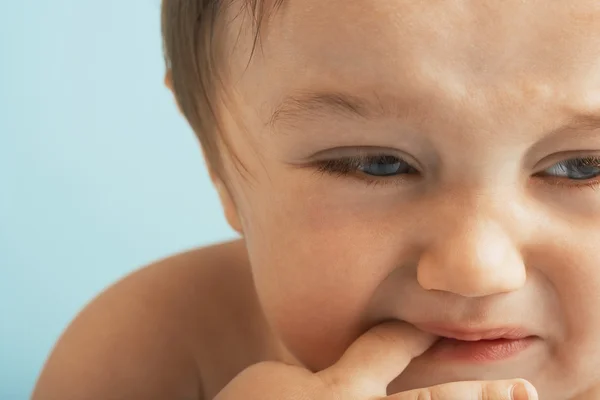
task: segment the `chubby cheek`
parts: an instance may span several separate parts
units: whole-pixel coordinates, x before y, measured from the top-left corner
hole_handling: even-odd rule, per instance
[[[397,267],[398,243],[391,245],[392,235],[389,214],[377,207],[366,207],[358,202],[341,205],[316,194],[307,195],[290,190],[281,195],[262,199],[252,209],[254,213],[245,227],[245,234],[258,294],[268,320],[291,352],[311,370],[320,370],[334,363],[357,337],[368,328],[369,303],[381,282]]]
[[[595,224],[570,226],[563,231],[561,235],[555,235],[563,239],[554,241],[551,246],[541,246],[537,249],[540,253],[536,259],[543,273],[553,286],[558,298],[558,303],[562,306],[561,314],[565,316],[564,327],[564,339],[571,344],[588,344],[593,343],[597,348],[600,343],[600,254],[598,250],[600,242],[600,218],[596,218]],[[557,309],[554,314],[559,314]]]
[[[584,221],[574,221],[558,220],[548,224],[544,234],[549,235],[543,239],[544,244],[534,247],[528,255],[528,264],[538,269],[556,297],[555,301],[547,302],[545,312],[560,321],[561,332],[551,332],[557,334],[552,338],[553,356],[556,362],[548,365],[548,371],[553,379],[560,381],[569,381],[574,388],[599,379],[597,372],[600,368],[600,255],[598,251],[600,242],[600,217],[591,217]]]

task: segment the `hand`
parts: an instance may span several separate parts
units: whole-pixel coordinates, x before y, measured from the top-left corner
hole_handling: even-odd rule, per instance
[[[376,326],[357,339],[337,363],[327,369],[314,374],[305,369],[274,362],[265,362],[254,365],[241,373],[222,390],[215,400],[327,400],[335,399],[344,400],[469,400],[515,400],[538,399],[535,390],[528,382],[521,380],[478,382],[457,382],[404,392],[387,397],[387,386],[407,367],[411,360],[426,351],[435,341],[436,337],[426,334],[407,324],[391,322]],[[519,386],[524,389],[520,393]],[[529,388],[529,396],[525,388]]]

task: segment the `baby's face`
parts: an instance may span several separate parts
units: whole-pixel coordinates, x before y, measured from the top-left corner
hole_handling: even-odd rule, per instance
[[[273,17],[247,69],[251,32],[243,33],[236,49],[240,62],[232,64],[231,83],[236,82],[233,109],[245,126],[237,126],[230,115],[226,121],[234,152],[249,172],[243,177],[228,160],[229,181],[252,262],[258,293],[268,318],[285,345],[306,366],[317,371],[333,363],[356,337],[374,324],[392,319],[465,331],[515,327],[536,338],[528,348],[504,360],[443,359],[427,354],[413,362],[405,374],[394,383],[394,391],[460,380],[524,377],[536,385],[543,399],[566,399],[600,384],[600,191],[593,189],[600,184],[600,4],[597,0],[525,1],[287,0]],[[232,42],[237,36],[238,17],[232,25]]]

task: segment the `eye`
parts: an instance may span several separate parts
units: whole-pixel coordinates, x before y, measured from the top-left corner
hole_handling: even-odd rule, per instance
[[[414,168],[404,161],[394,156],[386,155],[381,155],[383,156],[368,157],[361,161],[357,169],[359,171],[367,175],[378,177],[384,177],[402,174],[412,173],[416,171]]]
[[[401,158],[387,154],[367,156],[355,156],[323,161],[318,163],[318,171],[340,176],[353,175],[373,178],[383,178],[401,175],[418,173],[417,170]]]
[[[584,158],[578,158],[564,161],[556,164],[542,172],[541,175],[564,179],[575,180],[589,180],[600,177],[600,158],[596,157],[588,157]]]

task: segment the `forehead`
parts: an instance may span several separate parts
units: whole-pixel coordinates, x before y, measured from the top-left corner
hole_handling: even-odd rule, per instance
[[[467,87],[505,88],[510,92],[512,84],[520,91],[544,92],[546,96],[567,96],[570,92],[577,93],[582,103],[593,103],[600,87],[600,2],[595,0],[556,1],[546,0],[443,0],[420,2],[405,0],[288,0],[271,18],[258,51],[254,54],[249,70],[242,66],[249,95],[263,94],[275,101],[291,91],[319,87],[325,89],[353,91],[376,91],[430,94],[447,91],[449,95],[456,96]]]

